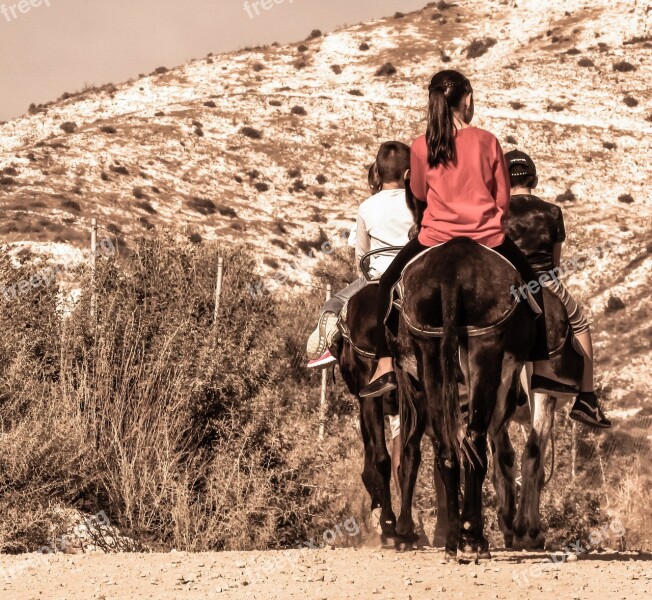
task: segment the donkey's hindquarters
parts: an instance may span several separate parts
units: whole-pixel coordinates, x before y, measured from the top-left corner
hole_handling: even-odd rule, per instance
[[[511,287],[521,285],[519,274],[504,258],[466,238],[461,238],[431,249],[416,259],[405,269],[401,283],[404,292],[402,312],[390,338],[399,363],[408,365],[416,360],[416,379],[423,394],[411,393],[405,385],[400,397],[405,420],[416,424],[405,433],[401,472],[404,498],[397,528],[398,535],[409,535],[412,525],[411,507],[407,505],[416,477],[410,470],[418,466],[420,455],[416,446],[425,428],[425,420],[432,426],[436,450],[436,463],[446,489],[448,521],[446,540],[446,557],[455,558],[460,547],[463,560],[490,556],[482,518],[482,487],[487,469],[487,435],[490,427],[497,428],[509,418],[515,407],[515,394],[509,394],[516,373],[530,352],[535,336],[534,315],[526,302],[518,303],[510,292]],[[469,419],[466,427],[462,422],[455,374],[460,350],[463,357],[461,367],[467,383],[469,399]],[[459,507],[460,468],[464,466],[465,488],[461,512]]]

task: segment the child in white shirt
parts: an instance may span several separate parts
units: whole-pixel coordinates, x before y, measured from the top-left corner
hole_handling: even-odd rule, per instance
[[[409,171],[410,159],[410,150],[408,146],[399,142],[387,142],[381,145],[376,160],[369,172],[369,184],[374,194],[360,205],[358,213],[356,231],[356,260],[359,264],[360,259],[368,252],[388,247],[403,247],[408,241],[408,234],[414,223],[414,217],[407,204],[405,190],[405,175]],[[333,296],[323,307],[318,326],[308,340],[307,351],[309,359],[308,368],[323,368],[334,363],[335,359],[328,350],[337,331],[337,321],[341,311],[350,298],[367,284],[365,277],[361,277]],[[369,272],[377,279],[392,261],[396,251],[390,253],[377,255],[371,258]]]

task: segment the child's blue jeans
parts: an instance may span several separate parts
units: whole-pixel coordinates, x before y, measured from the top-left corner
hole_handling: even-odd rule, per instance
[[[344,306],[352,296],[365,287],[368,282],[364,277],[360,277],[342,290],[338,292],[329,300],[325,304],[322,310],[322,314],[326,312],[332,312],[339,316]]]

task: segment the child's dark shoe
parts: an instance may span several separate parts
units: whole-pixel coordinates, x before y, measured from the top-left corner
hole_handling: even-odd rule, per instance
[[[573,419],[586,425],[596,428],[601,428],[605,429],[611,427],[611,421],[606,417],[601,408],[596,394],[593,392],[580,392],[576,399],[574,404],[571,409],[570,416]]]
[[[372,382],[360,391],[359,396],[362,398],[373,397],[371,398],[379,397],[398,388],[397,383],[396,374],[394,371],[390,371]]]
[[[578,392],[577,387],[570,385],[539,375],[533,374],[531,380],[531,388],[533,392],[538,393],[547,394],[552,396],[567,395],[575,396]]]

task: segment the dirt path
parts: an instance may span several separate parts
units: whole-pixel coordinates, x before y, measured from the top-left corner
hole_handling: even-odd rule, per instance
[[[30,555],[0,558],[1,573],[0,598],[10,600],[74,600],[91,599],[104,600],[149,598],[165,600],[188,599],[264,599],[307,598],[311,599],[370,598],[403,600],[441,597],[488,598],[553,598],[558,599],[649,598],[652,593],[652,556],[633,553],[590,555],[576,561],[542,568],[541,562],[547,555],[495,551],[493,560],[477,565],[446,565],[441,551],[430,549],[400,553],[393,550],[367,549],[325,549],[258,553],[260,552],[142,554]],[[517,575],[522,584],[514,580]]]

